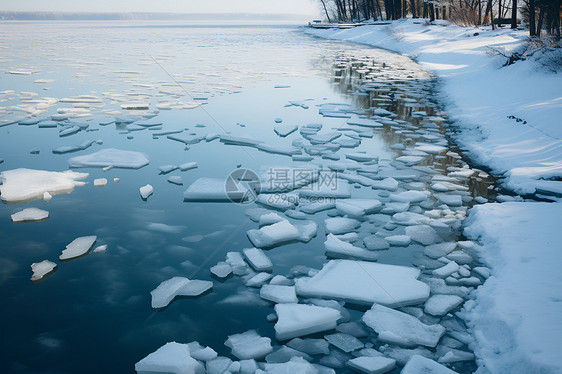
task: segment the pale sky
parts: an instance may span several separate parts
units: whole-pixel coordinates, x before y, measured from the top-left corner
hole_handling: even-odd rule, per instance
[[[320,9],[318,5],[318,0],[94,0],[0,0],[0,11],[50,11],[59,12],[63,11],[72,12],[152,12],[175,13],[247,13],[270,14],[295,14],[312,17],[319,17]]]

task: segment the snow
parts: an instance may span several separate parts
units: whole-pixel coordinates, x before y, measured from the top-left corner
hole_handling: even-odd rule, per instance
[[[491,275],[475,293],[475,301],[471,301],[464,307],[466,311],[465,318],[476,339],[474,351],[482,366],[491,372],[505,371],[516,372],[562,372],[562,358],[559,353],[560,341],[562,334],[560,292],[562,285],[559,266],[562,261],[562,253],[560,249],[560,203],[509,202],[498,204],[487,204],[472,208],[463,233],[470,239],[480,239],[482,247],[475,246],[483,262],[491,269]]]
[[[31,278],[32,281],[38,281],[42,280],[45,276],[54,271],[57,266],[55,263],[48,260],[44,260],[42,261],[37,263],[33,263],[32,262],[31,267],[33,274]]]
[[[19,169],[7,170],[0,173],[0,180],[3,184],[0,185],[0,193],[2,201],[10,203],[19,203],[41,198],[45,198],[45,192],[49,195],[53,195],[72,192],[75,186],[81,186],[86,183],[79,181],[86,178],[90,175],[89,174],[69,171],[61,172],[56,172],[40,170],[26,169]]]
[[[425,301],[429,296],[429,287],[424,283],[417,280],[420,273],[418,269],[402,266],[379,264],[371,262],[344,260],[330,260],[320,272],[311,278],[301,278],[296,281],[297,295],[302,296],[328,298],[369,306],[376,302],[393,307],[398,306],[414,305]]]
[[[155,372],[181,374],[204,374],[205,370],[202,364],[195,360],[190,354],[190,350],[187,344],[182,344],[174,342],[169,342],[144,358],[135,364],[135,370],[138,372]]]
[[[150,292],[152,297],[151,305],[154,309],[166,307],[176,296],[184,296],[193,297],[198,296],[212,288],[213,283],[209,281],[193,280],[183,277],[174,277],[165,281],[164,281],[155,289]]]
[[[356,42],[379,47],[412,56],[428,70],[441,78],[442,84],[439,92],[447,105],[451,118],[460,130],[455,136],[458,141],[478,163],[487,165],[494,173],[505,175],[505,185],[519,193],[531,193],[544,182],[548,190],[557,182],[542,180],[562,175],[562,128],[558,126],[562,105],[559,99],[560,76],[540,69],[540,64],[531,58],[502,68],[497,67],[505,62],[500,56],[492,57],[488,54],[491,47],[511,51],[523,46],[528,37],[528,31],[503,29],[493,31],[488,28],[464,28],[440,22],[430,26],[418,20],[405,19],[392,22],[388,25],[365,26],[344,30],[335,29],[329,30],[307,29],[307,33],[322,37]],[[526,120],[527,124],[519,123],[507,116],[514,116]],[[482,87],[501,87],[502,94],[497,94],[497,90]]]
[[[334,329],[338,320],[341,316],[340,311],[330,308],[312,305],[296,304],[275,304],[275,311],[279,317],[274,327],[276,334],[277,340],[284,340],[328,330]]]
[[[230,335],[224,344],[231,349],[233,355],[240,359],[258,359],[262,358],[274,350],[271,345],[271,339],[266,337],[261,337],[253,329],[243,333]]]
[[[66,249],[62,251],[61,255],[59,257],[60,260],[68,260],[83,256],[88,253],[88,252],[93,246],[97,239],[97,236],[87,236],[83,237],[79,237],[74,240],[66,246]]]
[[[21,211],[15,213],[11,215],[11,218],[14,223],[28,222],[33,221],[41,221],[47,219],[49,216],[49,212],[47,211],[36,208],[26,208]]]
[[[380,374],[388,372],[392,370],[395,366],[396,362],[394,359],[383,357],[369,357],[365,356],[363,357],[359,357],[349,360],[347,363],[348,366],[360,372],[368,374]]]
[[[445,328],[440,325],[426,325],[416,318],[408,314],[377,304],[375,304],[371,309],[364,314],[363,321],[378,334],[378,339],[384,342],[395,344],[406,347],[413,347],[420,345],[431,347],[435,347],[445,332]]]
[[[70,168],[88,168],[92,167],[103,168],[107,167],[133,169],[139,169],[149,164],[149,160],[145,154],[134,151],[129,151],[112,148],[108,148],[88,155],[78,156],[69,159],[68,161]]]

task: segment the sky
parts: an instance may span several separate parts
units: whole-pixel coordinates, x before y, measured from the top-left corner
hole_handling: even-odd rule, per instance
[[[28,11],[79,12],[152,12],[175,13],[246,13],[269,14],[296,14],[312,18],[319,16],[318,0],[194,0],[78,0],[0,0],[0,11]]]

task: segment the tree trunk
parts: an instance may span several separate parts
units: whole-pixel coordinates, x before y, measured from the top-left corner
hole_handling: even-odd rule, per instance
[[[442,19],[445,20],[447,19],[446,11],[446,7],[447,6],[443,5],[442,15]]]
[[[482,0],[478,0],[478,21],[477,25],[481,25],[482,23]]]
[[[502,24],[501,20],[502,14],[502,0],[498,0],[498,27],[500,27],[501,29]],[[492,21],[493,23],[493,19],[492,17]]]
[[[426,0],[424,0],[423,3],[423,13],[422,18],[428,18],[428,4]]]
[[[411,6],[412,18],[417,18],[416,11],[416,4],[415,0],[409,0],[411,1],[410,6]]]
[[[530,36],[534,36],[536,35],[535,22],[535,0],[529,0],[529,26]]]
[[[536,31],[535,35],[539,37],[540,40],[542,28],[545,10],[545,7],[541,7],[540,9]]]
[[[555,16],[554,20],[556,29],[555,32],[556,32],[556,36],[555,40],[559,42],[561,38],[560,23],[561,23],[560,16],[561,0],[559,0],[555,2]]]
[[[512,3],[511,25],[511,29],[516,29],[517,27],[517,0],[513,0]]]
[[[435,11],[433,2],[430,2],[429,4],[430,22],[433,22],[435,19]]]
[[[325,2],[325,0],[320,0],[323,6],[328,22],[331,23],[331,20],[328,12],[327,9]],[[515,1],[517,0],[513,0]]]

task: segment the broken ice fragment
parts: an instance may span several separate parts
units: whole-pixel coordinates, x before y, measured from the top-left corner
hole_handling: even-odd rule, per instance
[[[259,272],[263,272],[272,271],[273,267],[272,263],[268,256],[261,249],[257,248],[247,248],[243,249],[243,253],[246,258],[248,262],[255,270]]]
[[[36,281],[42,280],[43,278],[51,273],[56,269],[57,265],[53,262],[46,260],[44,260],[38,263],[33,263],[32,262],[31,267],[33,274],[31,278],[31,280],[35,282]]]
[[[253,329],[243,333],[230,335],[224,344],[231,349],[233,355],[240,359],[261,359],[274,350],[271,345],[271,339],[266,337],[261,337]]]
[[[210,268],[211,273],[217,277],[221,279],[223,279],[227,277],[231,274],[233,270],[231,266],[225,262],[220,262]]]
[[[102,168],[110,166],[116,168],[138,169],[149,164],[147,156],[142,153],[133,151],[128,151],[111,148],[107,148],[88,155],[74,157],[69,159],[68,163],[71,168],[80,168],[97,167]]]
[[[417,374],[421,373],[436,374],[456,374],[456,372],[428,358],[424,357],[420,355],[413,355],[403,368],[401,374]]]
[[[336,334],[326,335],[325,338],[329,343],[335,346],[344,352],[349,353],[356,350],[364,347],[364,344],[355,337],[351,335],[343,333],[334,333]]]
[[[367,356],[362,356],[364,357],[359,357],[349,360],[346,364],[350,367],[360,372],[368,374],[380,374],[388,372],[395,368],[396,361],[393,359],[385,357]]]
[[[147,198],[153,194],[153,187],[149,184],[146,185],[141,187],[140,187],[139,191],[142,198],[146,200]]]
[[[64,249],[59,257],[60,260],[68,260],[72,259],[86,255],[93,246],[96,240],[97,240],[97,236],[88,236],[84,237],[79,237],[74,240],[69,244],[67,245],[65,251]]]
[[[97,187],[102,187],[107,185],[107,179],[105,178],[94,179],[94,186]]]
[[[410,267],[382,264],[372,262],[343,260],[332,260],[324,266],[322,270],[311,278],[300,278],[295,282],[298,296],[329,298],[364,305],[371,305],[375,302],[390,306],[401,306],[414,305],[425,301],[429,296],[429,285],[417,280],[421,270]]]
[[[27,208],[15,213],[11,215],[11,218],[14,223],[28,222],[35,221],[41,221],[46,220],[49,216],[49,212],[36,208]]]
[[[362,216],[366,214],[376,213],[382,209],[382,205],[380,201],[375,199],[338,199],[336,203],[336,208],[340,213],[348,215],[354,217]]]
[[[378,257],[376,253],[362,248],[356,247],[349,243],[343,241],[339,239],[332,234],[328,234],[326,241],[325,240],[326,255],[330,257],[341,258],[355,258],[363,260],[372,261],[376,261]]]
[[[444,316],[450,311],[456,308],[463,303],[463,299],[458,296],[452,295],[432,295],[426,302],[424,306],[424,311],[429,314],[436,316]]]
[[[206,372],[202,364],[200,363],[191,356],[188,344],[182,344],[174,342],[169,342],[144,358],[135,364],[135,369],[137,373],[144,372],[158,373],[191,374],[203,374]]]
[[[10,203],[19,203],[29,201],[40,198],[44,198],[46,192],[50,196],[63,193],[69,193],[73,191],[75,186],[81,186],[86,183],[78,181],[88,177],[88,173],[79,173],[70,171],[60,172],[26,169],[14,169],[0,172],[0,181],[4,182],[0,186],[1,200]]]
[[[181,177],[179,176],[171,176],[166,180],[170,183],[177,185],[183,185],[183,182]]]
[[[331,308],[300,304],[275,304],[275,310],[278,316],[278,320],[274,327],[276,332],[276,336],[278,340],[284,340],[315,333],[335,329],[337,321],[341,316],[339,311]]]
[[[440,325],[426,325],[416,318],[410,315],[375,303],[372,308],[364,314],[363,321],[378,334],[378,339],[382,341],[406,347],[414,347],[418,345],[423,345],[429,347],[435,347],[440,339],[446,331],[444,327]]]
[[[199,178],[190,185],[184,193],[184,201],[205,202],[240,202],[245,201],[251,197],[253,193],[244,186],[242,184],[232,185],[232,189],[229,189],[228,180],[209,178]]]
[[[180,170],[182,171],[186,171],[197,168],[198,166],[197,162],[189,162],[187,163],[186,163],[179,165]]]
[[[182,296],[195,297],[200,295],[212,288],[213,283],[209,281],[195,280],[190,280],[184,277],[174,277],[165,281],[164,281],[155,289],[151,291],[152,300],[151,304],[154,309],[166,307],[176,296]]]
[[[262,248],[268,248],[285,243],[295,240],[299,240],[300,236],[299,230],[287,220],[283,220],[274,224],[262,227],[258,230],[254,229],[248,231],[247,234],[249,239],[255,247]]]
[[[272,285],[266,285],[261,286],[260,293],[260,297],[266,300],[276,303],[297,303],[298,301],[296,294],[295,288],[294,286]]]
[[[285,137],[296,131],[299,127],[296,125],[279,125],[274,127],[274,130],[276,134],[282,137]]]

